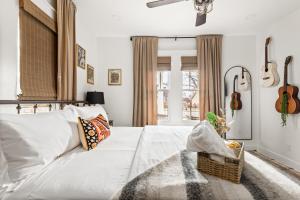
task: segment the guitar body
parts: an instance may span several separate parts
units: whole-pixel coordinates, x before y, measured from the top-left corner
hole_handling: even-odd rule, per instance
[[[263,87],[271,87],[279,85],[280,79],[277,69],[277,65],[274,63],[268,63],[267,66],[267,70],[265,66],[262,67],[261,72],[261,83]]]
[[[282,107],[283,97],[285,93],[287,94],[288,98],[287,109],[287,113],[290,114],[298,114],[300,111],[300,100],[298,99],[298,95],[299,89],[295,86],[288,85],[286,88],[286,90],[284,86],[279,88],[278,94],[279,92],[279,97],[277,101],[275,106],[277,111],[281,113],[282,113]]]
[[[245,72],[243,75],[242,72],[239,76],[238,81],[238,88],[243,91],[245,91],[249,90],[250,86],[250,77],[249,73]]]
[[[280,82],[280,76],[277,69],[277,65],[274,63],[269,63],[272,65],[271,69],[273,73],[274,77],[274,82],[273,86],[278,86]]]
[[[231,102],[230,104],[231,110],[240,110],[242,109],[241,94],[237,92],[233,92],[231,96]]]

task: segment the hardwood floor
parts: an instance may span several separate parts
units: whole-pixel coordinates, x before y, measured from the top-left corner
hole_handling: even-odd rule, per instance
[[[298,177],[296,178],[300,179],[300,172],[295,170],[295,169],[289,167],[277,161],[266,156],[261,154],[256,151],[249,151],[249,153],[253,154],[258,157],[265,161],[269,162],[276,166],[282,170],[293,176]]]

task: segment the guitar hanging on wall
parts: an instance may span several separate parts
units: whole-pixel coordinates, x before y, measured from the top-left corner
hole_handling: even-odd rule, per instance
[[[280,86],[278,93],[279,93],[279,97],[277,101],[275,106],[277,111],[281,113],[282,123],[283,126],[286,126],[287,115],[290,114],[296,114],[300,112],[300,101],[298,98],[298,91],[299,91],[298,87],[290,85],[287,80],[288,78],[288,66],[292,60],[292,56],[290,56],[286,58],[284,70],[284,84],[281,88]]]
[[[232,116],[234,115],[234,111],[239,110],[243,109],[242,108],[241,95],[239,92],[236,91],[235,85],[236,87],[236,82],[238,78],[238,75],[235,75],[233,83],[233,92],[231,96],[231,100],[230,105],[232,112]]]
[[[239,76],[238,82],[239,88],[240,90],[245,91],[249,90],[250,86],[250,76],[248,72],[243,68],[242,67],[242,71],[240,75]]]
[[[270,37],[266,39],[265,48],[265,63],[261,70],[261,82],[262,86],[267,87],[277,86],[279,84],[280,80],[279,74],[278,73],[276,64],[269,61],[268,56],[268,47],[271,41],[271,39]]]

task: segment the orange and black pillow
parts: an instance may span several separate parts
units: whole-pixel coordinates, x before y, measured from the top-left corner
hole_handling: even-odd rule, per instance
[[[99,115],[99,116],[95,118],[90,120],[86,120],[79,117],[78,119],[79,121],[78,126],[79,130],[80,138],[82,145],[85,150],[90,150],[96,148],[99,142],[110,136],[110,128],[109,124],[105,118],[101,115]]]

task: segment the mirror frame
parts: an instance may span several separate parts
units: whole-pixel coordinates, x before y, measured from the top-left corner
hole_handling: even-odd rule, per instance
[[[227,92],[228,93],[227,89],[226,80],[227,75],[232,69],[239,68],[242,70],[244,69],[246,73],[248,73],[250,78],[250,82],[251,98],[251,132],[250,138],[242,139],[244,138],[230,138],[230,140],[235,140],[248,141],[253,140],[253,98],[252,81],[252,77],[250,71],[246,68],[242,66],[232,66],[225,72],[223,82],[224,80],[223,85],[224,88],[223,93],[224,91],[223,98],[223,109],[226,117],[226,97],[228,96]],[[227,139],[227,133],[225,133],[224,136],[225,139]]]

